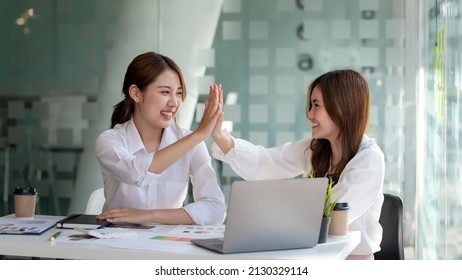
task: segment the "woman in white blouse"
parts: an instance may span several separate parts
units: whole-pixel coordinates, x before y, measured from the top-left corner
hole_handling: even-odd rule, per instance
[[[308,89],[307,102],[307,117],[311,123],[312,137],[270,148],[255,145],[245,140],[232,138],[226,131],[221,129],[223,112],[212,135],[215,141],[212,147],[214,157],[229,164],[236,173],[246,180],[289,178],[311,173],[316,177],[323,177],[329,174],[336,183],[335,188],[345,188],[346,192],[340,201],[349,202],[349,231],[361,230],[361,242],[347,259],[373,259],[373,253],[379,251],[382,235],[382,229],[379,223],[379,218],[383,201],[384,155],[374,140],[365,135],[369,117],[370,104],[369,89],[366,81],[358,72],[351,70],[338,70],[323,74],[312,82]]]
[[[138,55],[129,65],[125,75],[122,90],[124,99],[115,106],[111,121],[111,128],[103,132],[97,139],[95,145],[96,156],[99,161],[104,181],[104,189],[106,201],[102,213],[97,217],[111,222],[181,224],[214,224],[223,222],[225,213],[225,202],[223,193],[219,187],[216,174],[211,164],[211,158],[204,142],[210,135],[222,111],[220,100],[221,86],[212,85],[202,119],[197,129],[192,132],[176,125],[175,119],[186,96],[186,89],[181,70],[174,61],[167,57],[153,52]],[[183,205],[188,191],[189,179],[192,184],[193,203]]]

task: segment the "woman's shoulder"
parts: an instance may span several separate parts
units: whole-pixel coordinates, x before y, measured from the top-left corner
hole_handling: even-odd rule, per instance
[[[381,158],[385,157],[384,156],[383,152],[377,143],[376,144],[375,138],[372,138],[366,135],[364,135],[361,142],[359,150],[358,149],[358,154],[374,154],[380,157]]]
[[[376,148],[380,149],[380,148],[377,144],[375,138],[369,137],[370,136],[366,135],[367,134],[363,135],[360,145],[359,150],[374,148]]]
[[[125,133],[126,133],[128,124],[130,122],[126,122],[121,124],[117,124],[112,128],[110,128],[105,130],[100,133],[99,138],[104,137],[111,137]]]
[[[129,141],[128,138],[132,139],[138,137],[136,128],[129,129],[129,122],[125,122],[127,123],[118,124],[111,128],[103,131],[96,139],[96,145],[102,145],[103,147],[107,147],[113,145],[119,145],[126,146]],[[131,142],[135,143],[138,141],[133,141]]]

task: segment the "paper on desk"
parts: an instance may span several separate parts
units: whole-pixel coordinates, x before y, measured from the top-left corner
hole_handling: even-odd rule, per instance
[[[111,238],[107,238],[101,239],[87,234],[72,230],[73,231],[68,234],[61,234],[56,240],[56,242],[63,243],[70,243],[75,244],[90,245],[111,246],[111,243],[118,239],[117,237]],[[132,237],[123,237],[126,238],[134,238]]]
[[[184,236],[197,239],[198,238],[220,238],[224,236],[225,227],[224,225],[212,226],[187,225],[179,225],[172,229],[169,233],[169,235],[173,235]]]
[[[41,234],[51,228],[55,226],[56,222],[55,220],[44,219],[28,218],[4,217],[0,217],[0,234],[4,233],[6,234],[10,233],[27,234]]]
[[[208,226],[186,225],[178,225],[167,233],[145,232],[139,233],[137,238],[129,239],[118,239],[111,243],[111,247],[142,250],[152,250],[174,252],[180,252],[186,250],[191,244],[190,239],[222,237],[224,236],[224,226]]]
[[[179,225],[175,227],[167,233],[160,231],[165,226],[159,225],[154,228],[147,230],[137,230],[137,237],[121,237],[101,239],[72,230],[65,234],[60,235],[55,242],[66,243],[107,246],[117,248],[140,250],[150,250],[174,252],[181,252],[192,246],[191,239],[206,238],[223,237],[224,233],[224,226],[208,226],[186,225]]]
[[[138,237],[129,239],[123,238],[111,242],[110,246],[115,248],[119,248],[141,250],[153,250],[157,251],[180,252],[186,250],[191,244],[190,242],[191,238],[183,237],[178,237],[150,232],[141,232],[143,233],[138,233]]]
[[[81,232],[77,230],[65,230],[56,240],[56,242],[63,243],[67,243],[87,245],[111,246],[114,241],[121,239],[125,239],[136,238],[136,236],[115,237],[111,238],[107,238],[101,239]],[[137,235],[144,232],[148,233],[150,235],[154,234],[151,232],[161,229],[165,225],[157,225],[153,226],[136,228],[138,227],[130,227],[137,232]]]

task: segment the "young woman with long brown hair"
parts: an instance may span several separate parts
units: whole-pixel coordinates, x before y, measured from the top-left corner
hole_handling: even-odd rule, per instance
[[[349,203],[349,231],[361,231],[361,242],[348,258],[353,259],[373,259],[373,253],[379,251],[382,235],[382,229],[379,223],[379,218],[383,201],[384,155],[374,140],[365,135],[368,124],[370,107],[369,89],[366,81],[359,72],[347,69],[328,72],[315,79],[309,86],[307,98],[307,117],[311,123],[312,137],[270,148],[255,145],[245,140],[234,138],[220,127],[224,116],[222,112],[212,135],[215,141],[212,149],[214,157],[227,163],[245,180],[292,178],[304,174],[310,174],[316,177],[330,176],[335,182],[335,188],[342,188],[346,190],[341,200]]]

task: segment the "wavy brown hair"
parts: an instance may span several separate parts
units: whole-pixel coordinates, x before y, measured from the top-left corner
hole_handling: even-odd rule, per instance
[[[186,99],[186,87],[182,73],[178,65],[170,58],[160,54],[152,52],[146,52],[135,57],[132,62],[128,66],[124,79],[122,90],[122,94],[124,95],[124,99],[115,105],[111,120],[111,129],[117,124],[123,123],[131,119],[134,111],[134,101],[129,94],[129,89],[131,85],[136,85],[142,93],[151,84],[156,80],[158,76],[167,70],[171,70],[177,73],[182,87],[182,99]]]
[[[312,151],[312,155],[311,159],[312,169],[311,173],[315,177],[323,177],[328,175],[337,183],[341,173],[347,164],[354,156],[358,151],[363,136],[368,126],[370,106],[370,98],[369,88],[367,82],[361,74],[353,70],[337,70],[325,73],[314,80],[310,85],[308,89],[306,108],[311,111],[311,95],[316,86],[322,93],[323,99],[326,110],[331,119],[338,127],[340,131],[338,138],[342,148],[342,154],[339,163],[333,167],[330,166],[332,151],[330,143],[327,139],[313,139],[309,147]]]

